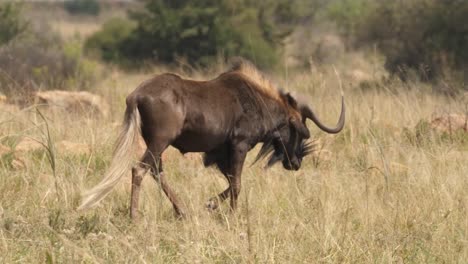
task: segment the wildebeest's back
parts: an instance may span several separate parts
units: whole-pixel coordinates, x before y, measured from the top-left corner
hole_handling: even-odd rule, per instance
[[[261,98],[246,82],[242,75],[235,72],[228,72],[211,81],[201,81],[185,80],[174,74],[165,74],[159,75],[141,84],[129,97],[139,97],[141,101],[149,101],[148,105],[163,105],[162,110],[160,106],[158,115],[162,115],[166,112],[171,113],[180,113],[182,126],[172,145],[184,152],[205,152],[210,151],[227,142],[234,136],[248,132],[245,136],[254,138],[263,131],[265,119],[264,103],[271,104],[268,98]],[[159,124],[162,128],[165,124]],[[142,117],[146,114],[141,113]]]
[[[155,77],[139,86],[129,97],[137,97],[139,102],[146,101],[145,105],[150,105],[146,108],[158,109],[158,116],[168,113],[181,113],[182,124],[178,133],[172,144],[177,148],[183,152],[205,152],[213,149],[229,140],[233,128],[240,114],[242,114],[242,109],[234,89],[230,89],[237,84],[218,78],[211,81],[196,81],[183,79],[176,75],[170,74],[163,74]],[[158,127],[165,127],[162,123]],[[146,112],[155,111],[148,109]],[[144,117],[144,113],[140,113]]]

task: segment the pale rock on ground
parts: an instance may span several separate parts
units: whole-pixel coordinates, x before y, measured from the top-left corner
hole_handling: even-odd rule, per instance
[[[89,145],[88,144],[71,142],[69,141],[64,140],[59,142],[56,145],[56,147],[60,152],[78,155],[88,155],[91,153],[91,149]]]
[[[84,143],[79,143],[63,140],[54,144],[56,149],[62,153],[68,153],[80,155],[80,154],[87,155],[91,154],[91,149],[89,145]],[[45,146],[40,141],[29,137],[25,137],[16,145],[15,152],[20,153],[28,152],[43,149],[45,150]]]
[[[446,133],[454,132],[458,130],[462,130],[466,132],[468,132],[468,115],[452,114],[454,113],[451,114],[439,115],[433,117],[430,123],[431,127],[436,130],[442,132],[448,132]]]
[[[94,113],[99,114],[105,117],[109,114],[109,105],[104,101],[102,97],[85,91],[70,91],[52,90],[50,91],[41,91],[36,93],[35,96],[37,103],[46,105],[54,110],[71,112],[74,113]]]
[[[10,164],[13,169],[15,170],[19,170],[26,169],[27,165],[23,158],[21,156],[28,152],[30,152],[38,150],[45,150],[45,147],[38,141],[34,139],[27,137],[26,137],[21,140],[20,141],[16,146],[13,153],[14,157]]]
[[[8,147],[1,144],[0,145],[0,157],[2,157],[2,156],[11,152],[11,148]]]
[[[13,169],[16,170],[20,170],[26,168],[26,165],[24,161],[20,158],[15,155],[14,155],[13,159],[12,159],[10,164]],[[3,158],[3,156],[8,154],[12,153],[14,154],[13,150],[10,148],[1,144],[0,145],[0,158]]]
[[[19,111],[20,110],[18,106],[10,104],[9,104],[6,96],[0,93],[0,114],[1,112],[8,113],[15,113]]]
[[[6,146],[0,144],[0,158],[12,152],[14,156],[10,164],[13,169],[18,170],[25,169],[27,166],[25,162],[22,157],[25,153],[40,150],[45,150],[45,146],[38,141],[32,138],[25,137],[17,144],[14,150]],[[57,149],[60,154],[89,155],[91,154],[91,149],[88,144],[71,142],[64,140],[55,144],[55,148]]]
[[[4,103],[6,104],[0,103],[0,112],[11,114],[19,113],[20,109],[17,105],[10,104]]]
[[[21,170],[26,168],[26,163],[20,158],[14,158],[11,163],[12,168],[15,170]]]
[[[39,150],[42,149],[46,149],[43,147],[45,146],[41,144],[40,141],[27,137],[25,137],[17,144],[15,148],[15,152],[27,152]]]
[[[368,73],[358,69],[354,69],[346,73],[346,77],[350,79],[353,82],[357,84],[359,84],[363,82],[368,82],[372,80],[373,79],[372,75]]]

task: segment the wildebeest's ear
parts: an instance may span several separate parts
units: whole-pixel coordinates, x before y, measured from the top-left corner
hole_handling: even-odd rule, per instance
[[[308,129],[305,124],[295,118],[290,118],[290,123],[302,137],[302,138],[306,139],[310,138],[310,133]]]
[[[286,94],[286,95],[289,105],[290,105],[295,109],[299,108],[298,107],[298,104],[295,98],[289,93]]]

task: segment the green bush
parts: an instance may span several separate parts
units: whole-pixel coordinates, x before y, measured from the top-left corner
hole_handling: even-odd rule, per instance
[[[268,38],[266,31],[272,28],[261,27],[259,16],[260,10],[253,4],[247,5],[242,9],[231,5],[230,1],[201,0],[197,1],[180,0],[176,1],[145,0],[145,9],[129,13],[129,18],[131,22],[119,19],[114,19],[105,24],[102,29],[87,40],[86,49],[89,53],[99,54],[102,60],[127,64],[140,65],[144,62],[155,62],[172,63],[182,58],[192,64],[207,65],[220,55],[227,57],[240,55],[252,60],[261,66],[271,66],[276,62],[277,58],[276,46],[273,38]]]
[[[11,41],[7,44],[0,46],[0,92],[3,93],[13,100],[26,98],[38,89],[88,89],[95,80],[96,72],[96,64],[88,60],[83,58],[81,45],[77,42],[63,42],[59,36],[53,33],[47,25],[41,24],[30,28],[20,36]]]
[[[333,1],[327,6],[326,10],[328,18],[335,22],[340,26],[341,32],[347,40],[348,42],[352,42],[355,38],[358,30],[360,30],[361,25],[366,22],[364,21],[368,15],[374,9],[375,2],[371,0],[336,0],[338,1]]]
[[[26,30],[28,24],[22,19],[21,14],[21,10],[19,5],[11,3],[4,3],[0,5],[0,45],[7,43]]]
[[[66,0],[64,3],[64,7],[67,12],[74,15],[82,14],[89,15],[98,15],[100,12],[100,5],[98,1],[99,0]]]
[[[372,45],[376,44],[377,48],[386,56],[386,68],[390,73],[398,75],[403,81],[415,77],[424,81],[431,81],[441,78],[447,78],[447,72],[451,74],[455,71],[468,72],[468,26],[468,1],[452,0],[441,1],[435,0],[389,1],[355,0],[337,0],[330,8],[329,13],[332,19],[337,22],[348,36],[352,36],[355,45],[359,47]]]
[[[85,50],[93,56],[101,58],[105,61],[109,61],[118,62],[126,59],[121,54],[125,47],[123,47],[125,40],[129,39],[130,35],[136,26],[135,23],[127,19],[119,18],[112,18],[103,25],[101,30],[97,33],[88,38],[85,43]]]

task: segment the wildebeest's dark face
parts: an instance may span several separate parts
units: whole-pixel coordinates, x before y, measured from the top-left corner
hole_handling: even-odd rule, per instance
[[[256,161],[270,154],[271,154],[268,159],[267,167],[270,167],[280,161],[282,162],[284,168],[288,170],[298,170],[300,167],[304,157],[312,152],[312,145],[307,140],[309,137],[309,133],[305,125],[301,123],[299,127],[297,123],[291,122],[289,124],[282,127],[277,130],[269,141],[264,143],[257,156]],[[302,129],[306,128],[307,132]]]
[[[306,155],[310,153],[312,149],[310,144],[306,141],[309,137],[309,132],[300,131],[295,124],[291,124],[280,131],[280,137],[273,139],[274,151],[269,161],[268,165],[272,165],[276,162],[281,160],[284,168],[288,170],[297,170],[301,167],[302,160]],[[306,127],[304,124],[302,129]]]

